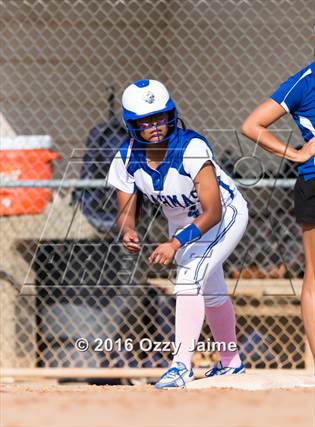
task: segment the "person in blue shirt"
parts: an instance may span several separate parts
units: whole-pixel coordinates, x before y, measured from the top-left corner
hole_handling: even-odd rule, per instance
[[[297,163],[299,175],[294,189],[295,209],[296,220],[302,227],[305,258],[305,269],[301,299],[302,313],[305,329],[314,359],[315,359],[315,62],[312,62],[282,83],[273,93],[270,98],[257,107],[246,119],[241,128],[241,132],[269,152],[276,155]],[[268,127],[287,113],[291,114],[304,139],[304,145],[299,150],[282,142]]]

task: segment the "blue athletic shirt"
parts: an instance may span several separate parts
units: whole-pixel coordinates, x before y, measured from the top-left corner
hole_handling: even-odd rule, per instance
[[[233,181],[219,166],[216,162],[210,145],[206,139],[195,131],[179,129],[177,135],[169,140],[167,152],[163,161],[156,169],[151,169],[147,162],[145,146],[135,141],[131,147],[132,142],[128,139],[121,146],[111,164],[108,179],[109,183],[120,190],[129,193],[133,193],[139,190],[153,203],[161,205],[164,213],[173,231],[178,227],[182,227],[189,224],[203,212],[201,207],[193,180],[205,162],[210,161],[214,165],[221,195],[222,204],[227,207],[239,193]]]
[[[305,143],[315,136],[315,62],[313,62],[283,82],[271,96],[272,99],[278,103],[285,109],[287,113],[290,113],[301,132]],[[299,174],[304,177],[305,182],[315,178],[315,155],[312,158],[298,167]]]

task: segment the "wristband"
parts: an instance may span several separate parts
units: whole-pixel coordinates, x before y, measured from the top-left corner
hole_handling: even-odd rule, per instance
[[[179,232],[172,237],[174,237],[180,242],[181,246],[183,246],[188,243],[191,243],[199,239],[202,235],[201,231],[199,229],[196,225],[192,223]]]

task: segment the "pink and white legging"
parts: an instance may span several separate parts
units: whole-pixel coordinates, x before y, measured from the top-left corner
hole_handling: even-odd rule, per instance
[[[176,297],[175,340],[179,350],[173,359],[173,364],[178,361],[183,362],[190,369],[193,352],[191,350],[192,343],[198,342],[205,316],[215,341],[227,343],[236,343],[235,322],[235,315],[233,305],[229,296],[223,272],[223,263],[233,251],[241,239],[246,229],[248,221],[248,213],[247,204],[239,193],[234,202],[224,209],[222,221],[203,235],[201,239],[182,248],[176,254],[177,271],[176,284],[174,290]],[[221,362],[224,367],[238,367],[241,362],[238,351],[229,351],[226,347],[225,351],[220,351]]]

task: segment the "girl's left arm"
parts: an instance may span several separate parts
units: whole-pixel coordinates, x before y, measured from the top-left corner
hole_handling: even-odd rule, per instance
[[[214,165],[208,160],[202,167],[196,176],[194,181],[198,196],[203,212],[194,222],[194,223],[199,229],[202,235],[206,232],[215,225],[220,222],[222,215],[222,209],[219,186],[217,181],[215,169]]]
[[[214,165],[208,160],[202,167],[196,176],[194,180],[195,187],[197,191],[199,199],[203,212],[200,216],[197,217],[193,223],[199,230],[201,234],[205,233],[216,224],[220,222],[222,215],[222,209],[219,186],[217,180]],[[159,245],[153,252],[149,258],[149,263],[158,263],[166,265],[172,262],[177,250],[180,248],[181,244],[179,240],[174,236],[170,241]]]

